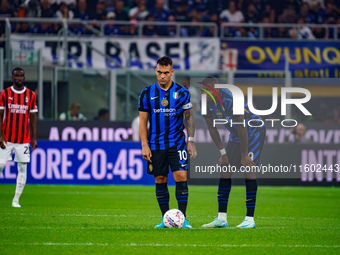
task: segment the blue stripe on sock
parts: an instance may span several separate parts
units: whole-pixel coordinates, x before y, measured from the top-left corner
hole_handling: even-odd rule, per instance
[[[231,188],[217,188],[220,190],[231,190]]]
[[[229,194],[231,192],[227,191],[218,191],[218,193]]]
[[[177,200],[177,202],[187,202],[189,200]]]
[[[160,204],[168,204],[170,202],[157,202]]]
[[[249,193],[257,193],[257,191],[247,191],[246,193],[248,194]]]
[[[170,193],[168,191],[163,193],[157,193],[156,191],[156,195],[164,195]]]
[[[258,195],[248,195],[245,197],[249,198],[252,197],[256,197]]]
[[[189,196],[176,196],[176,198],[184,198],[182,197],[186,198]]]

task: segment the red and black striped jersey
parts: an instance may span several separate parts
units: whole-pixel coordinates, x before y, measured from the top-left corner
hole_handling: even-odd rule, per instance
[[[30,113],[38,111],[36,103],[36,96],[34,92],[25,87],[22,91],[15,90],[13,86],[8,88],[1,91],[0,98],[0,109],[4,110],[4,118],[2,128],[4,136],[7,142],[16,143],[30,143],[30,136],[29,123]]]

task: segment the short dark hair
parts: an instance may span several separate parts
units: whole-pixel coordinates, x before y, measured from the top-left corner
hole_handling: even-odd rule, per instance
[[[103,109],[100,109],[98,113],[98,117],[99,117],[103,116],[109,112],[109,110],[105,108],[101,108]]]
[[[201,81],[201,87],[202,85],[204,86],[206,84],[213,86],[213,85],[218,84],[218,81],[216,77],[212,76],[208,76]]]
[[[159,64],[161,66],[166,66],[170,65],[172,68],[173,64],[173,63],[170,57],[164,56],[162,57],[160,57],[157,61],[157,65]]]
[[[24,69],[20,68],[21,67],[17,67],[12,70],[12,75],[14,75],[14,72],[17,71],[23,71],[25,73]]]

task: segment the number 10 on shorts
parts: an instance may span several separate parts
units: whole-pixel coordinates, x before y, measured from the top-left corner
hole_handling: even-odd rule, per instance
[[[181,161],[182,160],[187,160],[187,154],[186,150],[181,150],[183,151],[179,150],[178,153]]]

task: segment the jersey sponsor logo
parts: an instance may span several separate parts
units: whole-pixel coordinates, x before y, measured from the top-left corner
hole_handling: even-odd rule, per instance
[[[157,109],[153,109],[154,113],[169,113],[176,112],[176,109],[174,108],[167,109],[161,108]]]
[[[167,109],[161,108],[159,109],[153,109],[154,113],[164,113],[164,116],[172,116],[176,114],[176,109],[174,108]]]
[[[28,111],[28,106],[24,105],[14,104],[9,103],[8,106],[9,109],[11,113],[17,113],[26,114],[27,109]]]

